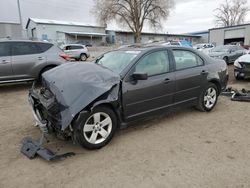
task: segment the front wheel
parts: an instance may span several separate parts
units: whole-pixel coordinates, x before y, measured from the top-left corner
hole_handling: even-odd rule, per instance
[[[196,107],[198,110],[206,112],[211,111],[213,109],[217,102],[218,96],[218,89],[216,85],[212,83],[209,83],[207,87],[203,90],[199,98],[198,105]]]
[[[114,112],[109,108],[105,107],[96,107],[91,113],[87,114],[79,124],[74,126],[74,137],[77,142],[83,147],[89,149],[98,149],[108,144],[112,138],[117,128],[117,119]]]

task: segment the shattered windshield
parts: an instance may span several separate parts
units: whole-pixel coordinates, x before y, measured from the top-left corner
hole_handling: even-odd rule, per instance
[[[96,63],[108,68],[109,69],[119,74],[123,71],[140,52],[141,51],[112,51],[114,52],[109,52],[105,54],[100,58],[96,61]]]

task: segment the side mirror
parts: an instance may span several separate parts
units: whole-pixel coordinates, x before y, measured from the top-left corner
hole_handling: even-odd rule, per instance
[[[132,78],[135,80],[147,80],[148,79],[148,75],[149,74],[145,73],[136,72],[132,74]]]

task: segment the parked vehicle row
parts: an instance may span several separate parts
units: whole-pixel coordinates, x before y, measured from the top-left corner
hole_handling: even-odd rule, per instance
[[[220,59],[224,60],[227,64],[234,64],[235,69],[234,71],[234,75],[237,80],[238,80],[250,77],[250,55],[248,51],[240,45],[222,45],[214,47],[212,44],[203,43],[205,44],[198,44],[194,46],[194,48],[208,55],[213,58]]]
[[[75,62],[62,65],[43,74],[43,86],[41,90],[33,88],[29,94],[29,100],[32,106],[34,115],[39,125],[45,126],[50,130],[61,136],[68,137],[72,137],[75,142],[88,149],[97,149],[102,147],[109,143],[117,129],[125,127],[131,122],[137,120],[188,106],[193,106],[202,111],[211,111],[216,104],[219,95],[224,88],[226,88],[228,79],[228,72],[226,63],[222,60],[211,58],[191,48],[155,46],[157,47],[135,47],[125,48],[105,53],[94,62],[83,63]],[[70,77],[67,75],[75,75]]]
[[[208,55],[211,57],[215,58],[222,59],[228,64],[234,63],[235,60],[241,56],[245,54],[246,54],[246,50],[240,46],[236,45],[222,45],[220,46],[216,46],[215,48],[211,49]]]

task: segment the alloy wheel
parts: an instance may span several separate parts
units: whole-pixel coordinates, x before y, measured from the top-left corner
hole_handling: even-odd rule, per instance
[[[206,108],[210,109],[215,105],[217,98],[217,90],[216,92],[215,88],[211,87],[209,87],[206,92],[204,96],[204,104]]]
[[[99,144],[103,142],[107,139],[110,134],[112,130],[112,120],[109,115],[103,112],[97,112],[90,116],[85,123],[84,127],[83,128],[83,133],[85,138],[89,143],[94,144]]]

